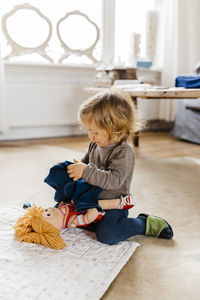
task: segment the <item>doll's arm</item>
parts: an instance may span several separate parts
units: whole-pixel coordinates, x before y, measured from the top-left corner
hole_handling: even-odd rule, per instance
[[[77,215],[74,216],[72,221],[70,225],[69,223],[68,225],[69,228],[78,227],[84,227],[96,220],[99,214],[100,214],[96,208],[91,208],[93,209],[88,209],[86,213]]]

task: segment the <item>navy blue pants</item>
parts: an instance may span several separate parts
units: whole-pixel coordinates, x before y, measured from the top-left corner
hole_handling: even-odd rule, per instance
[[[98,240],[99,241],[103,243],[112,245],[125,240],[130,237],[137,235],[144,235],[145,233],[145,223],[139,218],[128,218],[128,210],[113,209],[111,210],[106,210],[105,209],[106,213],[102,219],[97,223],[93,223],[86,227],[84,228],[90,231],[95,232]]]

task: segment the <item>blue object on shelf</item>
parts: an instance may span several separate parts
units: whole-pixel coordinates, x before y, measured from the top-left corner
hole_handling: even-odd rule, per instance
[[[137,61],[137,67],[146,68],[150,68],[152,65],[152,61]]]
[[[177,78],[176,76],[175,85],[176,87],[180,87],[189,88],[187,89],[192,88],[200,88],[200,76],[178,76]]]

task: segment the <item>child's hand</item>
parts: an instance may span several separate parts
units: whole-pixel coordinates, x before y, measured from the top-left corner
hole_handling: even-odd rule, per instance
[[[79,160],[73,159],[74,160],[74,164],[69,165],[67,168],[67,173],[68,173],[70,178],[73,178],[73,181],[77,181],[78,179],[82,178],[83,172],[86,166],[87,165],[83,163],[78,161]]]

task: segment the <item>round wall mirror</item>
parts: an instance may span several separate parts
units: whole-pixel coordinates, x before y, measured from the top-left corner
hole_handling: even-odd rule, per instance
[[[48,24],[45,19],[41,18],[35,11],[29,9],[29,10],[25,9],[21,9],[17,11],[7,19],[6,25],[7,31],[9,34],[12,40],[13,40],[19,45],[23,47],[30,48],[38,47],[39,46],[43,43],[44,43],[49,32],[49,28]]]
[[[63,21],[60,25],[60,35],[64,43],[70,48],[74,50],[81,49],[83,50],[91,47],[94,42],[96,38],[96,29],[92,23],[88,22],[86,18],[84,16],[78,15],[70,15],[67,19],[63,20]],[[85,37],[85,33],[87,33],[87,40]]]

